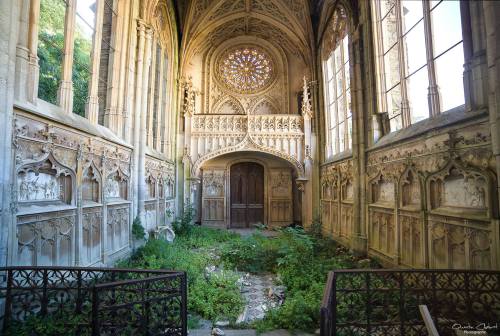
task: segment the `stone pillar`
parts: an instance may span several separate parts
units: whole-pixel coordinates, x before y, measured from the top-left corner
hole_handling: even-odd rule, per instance
[[[298,179],[297,181],[302,184],[303,191],[302,206],[303,211],[302,214],[302,224],[305,228],[311,225],[313,218],[313,164],[312,153],[312,127],[311,123],[312,115],[312,108],[310,98],[309,84],[304,75],[303,80],[303,90],[302,111],[304,130],[304,179]],[[310,183],[303,183],[306,179]]]
[[[136,68],[137,69],[136,73],[135,98],[134,114],[133,141],[133,145],[134,149],[133,154],[133,162],[132,170],[134,174],[132,186],[132,191],[133,199],[135,203],[133,209],[133,217],[135,218],[139,213],[139,207],[137,195],[138,195],[139,177],[139,161],[140,152],[139,148],[141,133],[141,120],[142,110],[141,112],[142,102],[141,98],[142,96],[143,76],[144,52],[146,37],[146,26],[144,22],[140,20],[137,21],[138,40],[138,44]]]
[[[36,105],[38,96],[39,70],[38,58],[37,54],[38,50],[39,18],[40,12],[40,0],[31,0],[30,6],[29,23],[28,48],[29,50],[29,74],[27,90],[27,98],[28,102]]]
[[[14,177],[13,169],[15,165],[13,158],[13,151],[14,147],[12,142],[13,120],[14,114],[13,110],[15,81],[16,51],[17,41],[18,37],[16,33],[19,29],[19,17],[21,10],[21,1],[0,1],[0,45],[0,125],[2,125],[2,132],[0,132],[0,266],[6,266],[12,263],[11,257],[13,249],[17,248],[14,243],[16,231],[15,222],[15,217],[17,197],[16,193],[17,187]],[[0,302],[0,314],[3,310],[3,306]]]
[[[15,96],[16,100],[23,102],[28,101],[28,82],[30,65],[29,67],[30,52],[28,44],[30,12],[31,5],[29,0],[21,0],[20,3],[19,28],[18,33],[18,38],[16,50],[16,69]]]
[[[145,213],[145,201],[148,197],[148,192],[145,178],[146,174],[145,168],[146,158],[147,141],[146,132],[147,128],[146,121],[146,114],[148,102],[148,84],[151,59],[152,30],[148,27],[146,28],[144,33],[145,37],[144,54],[142,65],[142,89],[140,96],[142,97],[140,109],[139,146],[136,150],[139,152],[138,163],[138,213],[144,226],[146,222]]]
[[[498,2],[482,1],[484,13],[486,32],[486,46],[488,66],[489,102],[488,100],[489,121],[492,139],[492,152],[496,166],[497,183],[496,188],[497,195],[496,204],[498,210],[500,206],[500,178],[500,141],[500,49],[497,47],[500,46],[500,23],[498,19],[500,12],[500,5]],[[494,240],[491,245],[495,248],[491,255],[498,256],[500,252],[500,220],[497,214],[497,218],[492,219],[492,236]],[[500,258],[496,257],[493,263],[497,263],[491,268],[500,269]]]
[[[129,72],[128,63],[133,64],[135,49],[136,34],[132,34],[129,32],[134,31],[135,23],[134,19],[131,20],[131,9],[133,6],[132,2],[128,2],[123,9],[123,19],[124,23],[122,33],[120,37],[120,42],[116,37],[115,50],[115,55],[120,55],[120,65],[119,78],[117,112],[117,121],[118,129],[116,130],[116,134],[127,141],[130,141],[129,135],[128,120],[132,118],[128,115],[130,111],[127,107],[127,97],[128,85],[133,84],[133,74]]]
[[[58,92],[58,104],[66,113],[72,113],[73,109],[73,92],[72,71],[74,48],[74,31],[76,16],[76,0],[67,0],[67,5],[65,18],[63,60],[61,81]]]
[[[431,20],[430,15],[430,3],[427,1],[423,1],[422,3],[424,14],[424,25],[426,44],[426,50],[427,66],[429,82],[428,93],[428,101],[430,116],[434,116],[439,114],[441,110],[440,103],[439,95],[439,91],[435,74],[433,45],[431,28],[430,24]],[[399,63],[402,64],[407,64],[405,63]]]
[[[104,1],[98,1],[96,11],[96,20],[91,59],[91,80],[89,84],[88,95],[89,95],[86,108],[86,116],[92,124],[98,124],[99,104],[98,93],[100,60],[102,36],[102,26],[104,11]]]
[[[462,29],[464,53],[464,81],[465,105],[467,111],[480,109],[487,106],[488,98],[488,73],[486,54],[485,20],[481,2],[477,1],[473,2],[461,1],[460,5],[462,25]]]

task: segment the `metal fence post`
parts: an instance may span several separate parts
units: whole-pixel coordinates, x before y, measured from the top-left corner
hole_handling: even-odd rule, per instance
[[[182,272],[181,279],[181,292],[182,300],[181,298],[182,306],[181,316],[182,322],[182,336],[187,336],[187,299],[188,301],[187,294],[187,276],[186,272]]]
[[[10,269],[7,272],[7,285],[5,302],[4,319],[3,327],[3,331],[5,331],[8,329],[11,317],[12,301],[12,293],[13,275],[13,271],[14,270]]]
[[[94,286],[92,289],[92,317],[91,321],[92,325],[92,335],[95,336],[99,336],[100,331],[99,324],[99,318],[98,314],[99,310],[99,294],[97,288]]]

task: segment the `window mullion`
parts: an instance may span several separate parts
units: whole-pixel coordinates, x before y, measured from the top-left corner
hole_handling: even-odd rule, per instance
[[[396,14],[396,19],[397,23],[396,26],[397,32],[399,63],[401,95],[401,104],[400,111],[402,119],[403,128],[409,126],[411,122],[410,110],[408,96],[406,78],[406,66],[404,66],[406,63],[406,58],[404,52],[403,29],[402,25],[401,6],[401,2],[402,1],[398,0],[395,6]]]
[[[335,114],[335,137],[332,141],[332,145],[333,151],[334,154],[339,153],[340,149],[339,142],[339,129],[338,125],[339,125],[338,113],[337,82],[336,74],[337,75],[336,69],[335,50],[334,51],[332,55],[332,63],[333,75],[331,79],[333,82],[334,99],[333,106],[333,111],[330,111],[330,114],[333,113]]]
[[[326,156],[329,157],[333,154],[331,145],[332,141],[331,136],[331,127],[330,94],[331,96],[330,88],[330,84],[328,67],[329,65],[330,59],[327,59],[324,63],[324,75],[325,81],[324,79],[325,87],[324,91],[325,93],[324,101],[325,107],[324,109],[325,113],[325,121],[326,143],[326,149],[327,151]]]
[[[156,138],[154,139],[155,143],[154,145],[157,150],[162,151],[160,146],[161,142],[161,128],[164,118],[163,113],[164,115],[163,103],[162,105],[163,99],[163,95],[166,94],[164,86],[163,77],[164,79],[163,73],[165,65],[165,61],[163,55],[163,48],[160,47],[160,56],[159,54],[160,60],[159,67],[161,68],[156,72],[159,77],[157,81],[159,86],[158,90],[157,105],[158,111],[156,112],[157,118],[157,124],[152,126],[156,127]]]
[[[156,54],[157,36],[155,31],[152,39],[151,48],[151,55],[150,70],[149,85],[148,100],[149,102],[147,112],[148,120],[147,127],[147,145],[152,149],[153,141],[153,125],[154,105],[154,101],[156,70]]]
[[[63,53],[62,72],[61,81],[58,92],[58,103],[65,112],[72,113],[73,107],[73,88],[72,75],[74,48],[74,37],[76,17],[76,0],[66,0],[66,8],[64,28],[64,44]]]
[[[430,11],[430,4],[427,0],[423,0],[424,20],[424,27],[426,47],[427,65],[429,82],[428,93],[428,99],[430,117],[431,116],[439,115],[440,111],[439,88],[438,89],[435,70],[434,57],[432,34],[431,18]]]
[[[86,117],[91,123],[98,124],[99,103],[98,98],[99,79],[99,75],[101,52],[102,34],[104,11],[104,0],[97,0],[96,15],[96,19],[93,40],[91,63],[91,76],[88,93],[89,97],[86,108]]]
[[[374,15],[375,17],[376,27],[375,31],[376,37],[374,41],[377,55],[378,75],[379,88],[378,92],[379,106],[379,110],[382,112],[388,112],[387,102],[386,87],[385,65],[384,63],[383,40],[382,24],[380,10],[380,2],[376,2],[376,5],[373,6]]]

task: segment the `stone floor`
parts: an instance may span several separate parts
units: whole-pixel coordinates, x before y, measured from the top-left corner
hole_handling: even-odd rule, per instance
[[[282,329],[278,329],[280,330],[275,330],[259,334],[262,336],[312,336],[314,335],[306,333],[299,331],[290,331]],[[223,331],[225,336],[257,336],[256,331],[252,329],[228,329]],[[211,330],[207,329],[197,329],[195,330],[190,330],[188,334],[190,336],[212,336]]]
[[[268,230],[260,230],[253,228],[246,228],[240,229],[232,228],[227,230],[229,230],[229,231],[240,234],[242,237],[246,237],[250,236],[254,233],[259,232],[266,237],[274,237],[280,234],[276,231]]]
[[[275,276],[271,274],[247,274],[243,276],[242,287],[242,292],[246,302],[244,311],[238,319],[238,323],[248,323],[264,317],[266,311],[272,308],[275,308],[283,303],[285,287],[281,286],[277,286]]]

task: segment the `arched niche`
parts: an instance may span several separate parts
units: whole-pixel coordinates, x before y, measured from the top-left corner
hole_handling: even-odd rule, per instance
[[[353,202],[354,196],[354,190],[353,186],[352,181],[349,177],[342,182],[341,189],[342,197],[342,201],[347,202]]]
[[[128,176],[123,173],[120,169],[119,169],[111,173],[110,173],[106,179],[104,187],[104,195],[105,199],[110,200],[128,200]]]
[[[421,182],[417,172],[411,168],[407,168],[405,172],[403,173],[399,182],[400,190],[400,207],[403,208],[422,209],[422,201]]]
[[[384,204],[393,207],[395,204],[395,191],[394,182],[390,179],[389,179],[380,172],[370,183],[370,203]]]
[[[170,199],[174,197],[174,190],[175,180],[173,176],[169,175],[168,174],[164,181],[165,185],[165,197],[166,199]]]
[[[491,205],[491,194],[492,178],[486,173],[471,167],[464,168],[460,163],[455,161],[450,163],[440,171],[430,176],[427,181],[428,203],[429,209],[438,212],[442,211],[457,215],[471,215],[477,217],[487,218],[491,217],[492,208]]]
[[[151,175],[149,175],[146,179],[146,183],[148,194],[148,198],[151,199],[155,199],[157,195],[157,190],[156,181],[158,180]]]
[[[98,170],[92,162],[85,170],[83,174],[82,181],[82,200],[84,204],[93,203],[101,203],[101,176]]]
[[[218,114],[245,114],[243,107],[234,97],[228,96],[218,103],[219,104],[214,105],[214,107],[211,112],[211,113]]]
[[[71,169],[61,164],[51,155],[40,161],[26,164],[20,167],[17,172],[17,200],[20,206],[40,205],[72,204],[74,199],[73,195],[75,175]]]
[[[252,109],[251,114],[256,115],[280,114],[280,110],[277,106],[272,100],[272,99],[266,97],[258,101]]]

